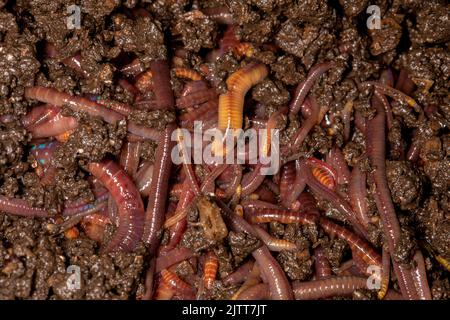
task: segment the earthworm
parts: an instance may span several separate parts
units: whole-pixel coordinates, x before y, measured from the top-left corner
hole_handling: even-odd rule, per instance
[[[170,235],[168,244],[164,246],[164,249],[168,250],[176,247],[182,239],[183,235],[187,228],[187,220],[188,219],[184,218],[178,221],[173,225],[169,227]]]
[[[398,292],[392,289],[388,289],[388,290],[384,298],[384,300],[404,300],[402,295]]]
[[[111,195],[109,195],[108,201],[107,206],[108,204],[108,215],[110,219],[116,227],[119,225],[120,221],[120,217],[118,213],[118,207],[115,202],[114,197]]]
[[[96,199],[95,199],[94,203],[88,203],[84,202],[78,203],[79,202],[71,203],[66,203],[65,207],[61,214],[64,216],[74,216],[85,215],[96,212],[103,208],[107,203],[109,197],[109,193],[105,190],[100,194],[96,195]]]
[[[176,99],[176,107],[179,109],[184,109],[198,105],[217,98],[218,95],[215,89],[211,88],[195,92],[185,96],[179,97],[181,98]]]
[[[26,127],[28,131],[32,134],[33,138],[37,138],[54,137],[77,128],[78,124],[77,120],[73,117],[69,117],[63,116],[61,110],[56,107],[49,107],[48,112],[30,126]]]
[[[220,130],[233,129],[238,129],[242,128],[244,98],[247,92],[251,87],[264,79],[268,74],[268,69],[266,65],[259,63],[251,63],[231,74],[226,81],[228,92],[219,96],[219,104],[218,127]]]
[[[402,101],[406,103],[410,106],[413,107],[423,118],[423,111],[422,109],[415,100],[406,94],[396,89],[376,81],[368,81],[361,83],[361,86],[369,85],[373,86],[382,93],[389,96],[390,97],[395,100]]]
[[[260,267],[261,273],[264,274],[267,280],[271,299],[276,300],[293,300],[293,292],[288,280],[284,272],[278,263],[272,255],[266,246],[262,246],[251,253]]]
[[[137,172],[135,177],[136,185],[142,197],[148,197],[151,191],[151,186],[153,174],[153,167],[154,169],[153,163],[147,161],[139,168]]]
[[[283,107],[273,113],[269,118],[267,122],[266,131],[266,137],[263,141],[262,151],[264,155],[264,156],[268,156],[271,148],[272,136],[272,130],[274,130],[278,127],[279,123],[282,118],[286,114],[288,110],[287,107]]]
[[[424,259],[421,251],[417,249],[413,257],[413,262],[415,265],[412,271],[413,278],[419,298],[425,300],[431,300],[432,298],[431,292],[428,283],[426,272]]]
[[[419,159],[420,151],[421,148],[417,138],[413,132],[413,137],[412,142],[407,152],[406,157],[407,160],[414,163],[415,162]]]
[[[365,288],[367,284],[367,279],[363,277],[347,276],[340,277],[335,277],[319,280],[314,280],[306,282],[294,281],[293,284],[293,289],[296,300],[307,300],[322,299],[335,296],[340,296],[351,295],[356,290]]]
[[[248,199],[249,198],[241,200],[241,204],[244,209],[251,211],[255,209],[259,209],[263,210],[268,209],[281,209],[281,207],[275,204],[274,204],[260,200]]]
[[[215,180],[226,170],[228,166],[225,164],[219,164],[211,171],[207,174],[202,183],[201,188],[201,193],[206,194],[210,193],[214,193],[215,187]]]
[[[191,69],[186,68],[182,68],[178,67],[173,69],[175,76],[182,78],[188,79],[193,81],[197,81],[202,79],[201,75],[196,71]]]
[[[330,157],[332,158],[333,167],[335,170],[337,174],[337,178],[336,180],[338,184],[348,184],[350,180],[350,171],[341,149],[335,146],[335,147],[331,149],[330,153]]]
[[[276,252],[285,250],[290,251],[298,249],[296,244],[290,241],[276,238],[260,227],[256,225],[253,226],[253,227],[257,234],[259,238],[267,247],[270,251],[276,251]]]
[[[180,115],[179,118],[182,122],[191,121],[191,122],[195,121],[199,121],[201,117],[212,112],[215,114],[218,103],[216,99],[214,100],[210,100],[204,103],[203,103],[197,108],[190,112],[186,112],[186,113]]]
[[[240,298],[241,293],[245,291],[249,288],[261,282],[261,272],[258,263],[255,263],[249,273],[245,281],[240,287],[237,292],[235,292],[231,298],[231,300],[236,300]]]
[[[236,300],[268,300],[270,296],[270,292],[269,287],[268,285],[264,283],[260,283],[253,286],[249,287],[240,293]]]
[[[190,187],[189,183],[186,179],[183,183],[183,187],[181,195],[177,205],[177,207],[174,215],[167,218],[164,223],[164,227],[167,228],[175,224],[182,219],[186,217],[191,204],[195,197],[194,193]]]
[[[190,155],[188,156],[187,146],[186,145],[184,141],[184,137],[180,129],[176,129],[177,135],[177,145],[181,153],[182,157],[182,164],[183,168],[186,178],[190,185],[195,195],[196,196],[197,196],[201,193],[200,188],[196,179],[196,177],[192,167]]]
[[[141,142],[125,142],[122,148],[120,156],[120,164],[128,175],[133,179],[136,175],[139,164],[140,152],[140,148]]]
[[[356,214],[356,217],[363,226],[367,229],[369,224],[368,211],[368,204],[366,199],[367,195],[366,177],[366,173],[362,171],[358,165],[355,165],[351,173],[348,192],[351,206]]]
[[[216,22],[220,24],[232,25],[234,22],[232,14],[229,11],[227,7],[223,6],[224,7],[211,7],[202,9],[202,11],[207,17]]]
[[[352,225],[355,228],[364,235],[366,235],[367,231],[361,223],[357,220],[356,215],[348,202],[335,192],[326,187],[317,180],[313,175],[306,161],[303,161],[301,165],[300,171],[305,178],[308,186],[317,194],[321,197],[330,202],[338,211],[342,213],[345,217]]]
[[[29,87],[25,89],[25,97],[31,99],[35,99],[40,101],[46,103],[60,107],[66,105],[75,111],[84,111],[93,116],[98,116],[103,118],[107,123],[115,123],[124,119],[124,116],[116,112],[106,108],[86,98],[71,95],[64,92],[60,92],[56,89],[37,86],[35,87]]]
[[[178,277],[178,275],[171,271],[166,269],[162,269],[164,270],[161,270],[161,275],[162,281],[168,285],[175,293],[176,294],[180,294],[184,296],[184,295],[192,297],[194,294],[194,288],[193,288],[183,280],[182,279]]]
[[[255,193],[258,197],[259,200],[267,202],[274,204],[278,203],[277,195],[274,193],[263,183],[255,192]]]
[[[127,80],[123,78],[121,78],[117,80],[117,84],[132,96],[133,100],[138,96],[140,92],[139,91],[136,87]]]
[[[361,133],[365,134],[367,126],[366,121],[367,123],[366,119],[362,114],[362,113],[356,110],[355,109],[355,113],[354,118],[355,116],[354,122],[356,127]]]
[[[89,99],[103,106],[119,113],[125,116],[127,116],[131,113],[132,109],[131,106],[125,103],[116,101],[115,100],[103,99],[99,96],[93,95],[88,95]]]
[[[156,259],[152,258],[149,263],[149,266],[146,272],[145,283],[145,291],[141,298],[141,300],[151,300],[153,295],[153,290],[154,276],[156,263]]]
[[[390,262],[391,258],[389,253],[387,249],[383,247],[382,254],[382,274],[381,278],[380,289],[378,292],[378,297],[380,300],[384,299],[389,287],[390,273],[390,269],[391,267]]]
[[[243,197],[247,196],[254,192],[263,182],[266,176],[262,174],[260,172],[263,165],[260,163],[258,163],[251,172],[244,174],[242,178],[241,187],[242,185],[241,196]]]
[[[322,75],[335,66],[335,62],[325,62],[316,65],[310,69],[307,76],[305,80],[299,83],[295,90],[294,97],[291,101],[289,108],[291,114],[297,114],[309,92],[315,83]]]
[[[203,282],[206,289],[210,290],[216,278],[216,276],[219,264],[218,258],[214,252],[210,250],[206,254],[204,265],[204,271]]]
[[[157,273],[164,269],[166,269],[173,265],[185,260],[186,260],[193,256],[193,252],[189,249],[184,247],[179,247],[181,248],[176,248],[172,249],[172,250],[160,255],[156,258],[155,271]]]
[[[139,125],[133,122],[129,121],[127,127],[128,131],[134,134],[157,142],[160,137],[160,133],[157,129],[148,127],[147,126]]]
[[[299,210],[313,214],[319,215],[319,211],[316,205],[316,201],[314,197],[308,192],[302,192],[298,197],[297,199],[291,207],[291,210],[295,210],[293,211]]]
[[[145,216],[144,236],[143,237],[144,242],[148,244],[150,256],[154,254],[158,246],[164,221],[165,207],[168,190],[169,180],[172,164],[171,153],[175,143],[171,139],[172,133],[175,128],[175,124],[169,124],[165,129],[159,141],[155,156],[153,176],[150,190],[152,190],[149,196],[147,208]]]
[[[268,282],[271,298],[275,300],[289,300],[293,298],[292,289],[285,274],[278,263],[273,257],[267,247],[263,245],[259,248],[253,251],[252,254],[259,266],[261,271],[264,275]],[[252,227],[243,218],[236,215],[220,200],[215,201],[222,210],[223,217],[227,225],[235,232],[244,232],[257,237],[256,233]]]
[[[396,215],[386,177],[385,150],[386,147],[385,142],[386,137],[385,128],[385,118],[384,109],[378,98],[375,95],[372,99],[372,105],[377,112],[374,118],[369,120],[366,133],[366,143],[368,156],[374,169],[372,173],[373,180],[376,188],[375,195],[375,200],[381,219],[384,235],[389,247],[389,252],[395,252],[395,248],[400,239],[401,233],[399,222]],[[402,293],[405,297],[412,298],[417,296],[411,273],[407,268],[397,263],[393,260],[394,269],[397,276]]]
[[[29,206],[25,200],[21,199],[11,198],[1,195],[0,196],[0,210],[6,213],[20,216],[31,217],[48,217],[51,215],[45,209],[41,208],[33,207]]]
[[[231,165],[234,174],[232,179],[228,186],[226,187],[224,197],[227,198],[231,197],[234,194],[238,193],[240,186],[242,178],[242,166],[239,164],[234,164],[236,165]],[[240,192],[242,193],[242,189]]]
[[[392,129],[391,128],[393,124],[393,118],[392,109],[386,97],[378,91],[376,89],[375,93],[380,99],[385,109],[386,119],[388,129]],[[394,82],[393,77],[392,71],[389,69],[382,71],[380,78],[380,82],[387,86],[392,87]]]
[[[108,190],[113,197],[118,208],[119,221],[119,226],[113,238],[105,249],[106,253],[116,249],[120,249],[126,251],[132,251],[140,240],[143,232],[144,208],[143,203],[139,193],[133,182],[124,171],[114,162],[110,160],[104,160],[102,161],[89,163],[88,168],[92,175],[99,179]]]
[[[314,250],[315,272],[316,280],[319,280],[328,278],[332,276],[332,273],[331,266],[321,246],[320,246],[315,249]]]
[[[296,150],[300,147],[304,140],[307,136],[311,129],[313,128],[317,121],[319,114],[319,107],[316,100],[313,96],[310,96],[306,101],[305,99],[305,103],[310,103],[311,107],[311,115],[303,122],[301,127],[297,132],[294,139],[293,149]]]
[[[45,104],[44,105],[40,105],[32,108],[26,115],[21,118],[21,123],[25,128],[29,129],[33,126],[35,126],[43,123],[54,117],[54,116],[60,112],[60,108],[53,106]]]
[[[166,60],[155,60],[150,63],[150,69],[153,75],[154,90],[156,102],[157,106],[161,109],[173,110],[174,106],[174,98],[172,90],[172,86],[170,82],[170,72],[168,64]]]
[[[222,279],[222,281],[224,285],[229,286],[235,285],[245,281],[253,267],[254,263],[254,261],[252,260],[248,260],[240,266],[230,274],[229,275]]]
[[[345,228],[338,225],[334,223],[330,220],[326,218],[322,217],[319,220],[320,226],[329,234],[334,234],[347,242],[354,253],[364,261],[367,265],[371,265],[378,266],[381,268],[382,264],[381,258],[379,254],[365,241],[354,233],[352,233]]]

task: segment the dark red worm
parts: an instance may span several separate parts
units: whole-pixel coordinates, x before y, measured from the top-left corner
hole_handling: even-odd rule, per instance
[[[63,116],[61,110],[57,107],[53,107],[49,106],[46,112],[42,116],[29,126],[25,126],[26,129],[31,132],[33,138],[38,138],[53,137],[57,136],[74,129],[78,126],[77,120],[73,117],[69,117]]]
[[[346,162],[344,156],[342,152],[339,148],[335,146],[330,152],[330,157],[332,160],[333,165],[332,165],[336,171],[337,175],[337,183],[340,184],[348,184],[350,180],[350,171]]]
[[[118,208],[119,222],[118,229],[110,242],[105,249],[106,253],[117,249],[129,252],[133,250],[141,239],[143,231],[144,213],[144,205],[137,189],[132,181],[120,166],[110,160],[104,160],[100,162],[89,163],[88,168],[92,175],[96,177],[108,190],[112,196]]]
[[[315,274],[316,280],[319,280],[328,278],[332,276],[332,273],[331,266],[321,246],[318,246],[314,251]]]
[[[351,173],[348,193],[349,195],[351,205],[355,213],[357,218],[362,225],[367,229],[369,224],[368,212],[367,193],[366,177],[366,173],[361,170],[357,164],[353,169]]]
[[[381,219],[384,235],[389,247],[389,252],[395,252],[395,248],[399,241],[401,234],[400,227],[392,200],[386,177],[385,152],[386,145],[385,141],[386,137],[386,126],[384,108],[378,98],[375,95],[372,99],[372,105],[378,113],[373,118],[369,120],[366,133],[366,140],[367,152],[373,168],[372,176],[376,187],[375,194],[375,200]],[[407,298],[412,299],[417,298],[417,292],[415,288],[411,273],[409,269],[393,260],[394,269],[403,295]]]
[[[223,284],[227,286],[236,285],[245,281],[247,278],[254,265],[254,261],[252,260],[248,260],[240,266],[232,273],[222,279]]]
[[[178,109],[185,109],[191,107],[200,105],[210,100],[217,99],[218,95],[215,89],[207,89],[199,91],[181,97],[176,100],[176,105]]]
[[[13,198],[9,198],[2,195],[0,195],[0,211],[11,214],[20,216],[33,217],[49,217],[50,215],[48,211],[42,208],[38,208],[29,206],[25,200]]]
[[[183,97],[188,96],[191,94],[197,93],[198,92],[202,92],[208,89],[208,86],[206,82],[202,80],[197,80],[195,81],[190,81],[186,83],[181,93],[182,98]]]
[[[152,73],[154,86],[153,87],[155,95],[156,101],[157,106],[161,109],[173,110],[175,102],[172,90],[172,86],[170,80],[170,70],[168,64],[166,60],[155,60],[150,63],[150,69]]]
[[[335,277],[319,280],[314,280],[307,282],[293,281],[293,289],[296,300],[310,300],[327,298],[335,296],[342,296],[351,295],[356,290],[366,288],[367,284],[367,279],[363,277],[345,276],[341,277]]]
[[[368,266],[372,265],[377,266],[381,268],[382,264],[381,256],[364,240],[348,230],[347,229],[336,224],[327,218],[321,217],[319,220],[320,226],[329,234],[333,234],[346,241],[349,245],[353,253],[363,260]]]
[[[427,278],[425,265],[424,258],[421,251],[417,250],[413,257],[413,261],[414,265],[412,273],[418,295],[420,299],[427,300],[432,300],[432,297],[430,289]]]
[[[291,101],[289,108],[292,114],[297,114],[306,98],[308,94],[312,87],[318,79],[321,76],[330,69],[335,66],[335,62],[325,62],[319,64],[312,67],[308,73],[307,78],[298,85],[294,93],[294,97]],[[317,117],[315,120],[317,121]]]
[[[168,191],[170,173],[172,165],[171,153],[174,146],[175,142],[171,140],[172,133],[175,129],[175,124],[169,124],[164,131],[160,138],[156,152],[154,164],[154,168],[151,186],[152,191],[149,196],[147,208],[145,215],[145,223],[143,239],[145,243],[149,246],[149,254],[154,255],[159,244],[162,229],[164,222],[165,208]]]
[[[270,297],[270,292],[269,287],[268,285],[264,283],[260,283],[250,287],[241,292],[236,299],[237,300],[268,300]]]
[[[127,76],[135,77],[136,76],[141,73],[145,71],[145,68],[143,64],[138,57],[130,63],[124,66],[120,69],[120,72]]]
[[[288,209],[291,205],[293,200],[289,199],[287,195],[290,195],[292,191],[294,186],[294,182],[296,178],[296,172],[295,163],[292,161],[287,163],[283,166],[281,170],[280,183],[279,187],[280,189],[280,199],[282,204]]]
[[[57,90],[52,88],[40,87],[38,86],[25,89],[25,97],[27,98],[34,99],[60,107],[66,105],[75,111],[82,111],[87,113],[92,116],[97,116],[102,118],[109,123],[116,123],[125,119],[125,116],[117,112],[116,112],[86,98],[74,96]],[[159,136],[158,131],[152,128],[146,127],[130,122],[128,124],[128,129],[131,133],[148,138],[148,139],[157,140]]]
[[[401,69],[400,72],[395,88],[400,91],[401,91],[408,95],[412,94],[414,92],[415,86],[414,82],[410,79],[408,73],[405,69]]]
[[[294,139],[294,144],[293,149],[295,150],[299,148],[310,131],[314,126],[317,122],[319,114],[320,109],[315,98],[312,96],[310,96],[309,99],[305,100],[306,105],[307,104],[309,103],[311,107],[311,113],[309,117],[303,122],[301,127],[298,131]]]
[[[193,256],[193,252],[189,249],[184,247],[179,247],[181,248],[176,248],[172,250],[158,256],[156,260],[155,272],[157,273],[164,269],[166,269],[173,265],[185,260],[186,260]]]
[[[287,240],[281,239],[279,239],[271,235],[261,227],[254,225],[253,227],[259,238],[268,248],[271,251],[275,251],[277,252],[285,250],[290,251],[298,249],[297,245],[293,242]]]
[[[151,186],[154,168],[153,163],[149,162],[144,162],[140,168],[138,170],[135,177],[136,185],[140,193],[143,197],[148,197],[151,191]]]
[[[292,300],[293,296],[292,289],[286,275],[276,260],[270,253],[266,246],[262,246],[251,253],[259,265],[261,271],[265,276],[268,281],[271,299],[278,300]],[[244,232],[252,235],[256,237],[257,236],[253,228],[242,218],[232,212],[222,201],[218,200],[217,203],[222,210],[224,220],[231,229],[237,232]]]
[[[124,169],[127,174],[133,179],[136,175],[139,164],[140,153],[140,149],[141,143],[139,142],[125,142],[122,149],[120,156],[120,164]]]

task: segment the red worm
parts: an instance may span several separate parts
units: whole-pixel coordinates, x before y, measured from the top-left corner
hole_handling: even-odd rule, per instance
[[[113,238],[105,249],[106,253],[118,249],[126,251],[132,251],[140,240],[143,232],[144,208],[143,203],[139,193],[133,182],[123,170],[117,164],[112,161],[105,160],[98,163],[89,163],[88,168],[92,175],[99,179],[108,190],[113,198],[118,208],[119,222],[119,226]]]
[[[29,126],[25,126],[27,130],[31,132],[33,138],[37,138],[54,137],[62,134],[66,132],[75,129],[78,125],[76,118],[63,116],[60,108],[54,107],[48,107],[47,111],[42,116]]]
[[[254,225],[253,227],[257,234],[259,238],[267,247],[270,251],[275,251],[277,252],[285,250],[290,251],[298,249],[296,244],[290,241],[282,239],[279,239],[271,235],[261,227]]]
[[[176,107],[179,109],[184,109],[190,107],[196,106],[206,102],[210,100],[217,99],[218,95],[215,89],[211,88],[212,89],[208,89],[188,94],[190,95],[183,96],[177,99],[176,100]]]
[[[174,215],[167,218],[164,223],[164,227],[167,228],[177,223],[186,217],[191,204],[195,197],[195,193],[193,191],[190,187],[189,183],[186,179],[183,183],[183,187],[177,207]]]
[[[401,234],[400,227],[392,200],[386,177],[385,154],[386,143],[385,142],[386,137],[385,128],[386,125],[384,109],[378,98],[375,95],[372,99],[372,106],[376,109],[377,113],[368,123],[366,135],[366,140],[367,152],[373,168],[372,176],[376,187],[375,194],[375,200],[381,219],[384,235],[389,247],[389,252],[395,252],[395,248],[399,241]],[[393,260],[394,269],[397,276],[402,293],[406,298],[415,299],[417,295],[410,270],[406,270],[407,268],[397,263]]]
[[[203,281],[205,288],[209,290],[213,288],[212,287],[216,278],[216,276],[219,264],[218,258],[214,252],[212,251],[208,251],[205,258],[204,269]]]
[[[41,208],[32,207],[28,205],[26,201],[22,199],[10,198],[0,195],[0,211],[10,214],[21,216],[32,217],[48,217],[51,215],[45,209]]]
[[[206,82],[202,80],[197,80],[199,81],[191,81],[187,82],[182,91],[181,96],[184,97],[194,93],[195,93],[208,90],[208,86]]]
[[[223,284],[227,286],[237,285],[238,284],[244,282],[247,278],[250,272],[253,268],[254,262],[253,260],[249,260],[237,268],[234,272],[222,279]]]
[[[260,283],[250,287],[241,292],[236,299],[237,300],[268,300],[270,297],[270,292],[269,287],[268,285],[264,283]]]
[[[334,234],[348,243],[353,253],[363,260],[368,266],[372,265],[377,266],[381,268],[382,264],[381,257],[368,243],[361,238],[356,235],[345,228],[338,225],[334,223],[330,220],[326,218],[322,217],[319,220],[320,226],[329,234]]]
[[[295,150],[299,148],[310,131],[314,126],[317,122],[319,114],[320,109],[315,98],[312,96],[310,96],[309,99],[305,100],[305,103],[310,103],[311,107],[311,115],[303,122],[301,127],[298,131],[294,139],[294,144],[293,149]]]
[[[173,272],[166,269],[162,269],[164,270],[161,270],[161,275],[162,281],[168,285],[175,293],[176,294],[184,295],[192,297],[194,295],[195,291],[193,287],[192,287],[180,278]]]
[[[280,199],[282,204],[287,208],[289,208],[292,202],[292,200],[288,198],[288,195],[291,194],[292,190],[293,190],[294,182],[296,178],[296,172],[295,163],[292,161],[284,165],[281,170],[280,183]]]
[[[155,60],[150,63],[150,69],[152,73],[153,77],[154,89],[155,97],[157,106],[161,109],[166,109],[170,110],[174,108],[174,98],[172,90],[172,86],[170,82],[170,72],[168,64],[166,60]]]
[[[107,99],[102,99],[101,97],[93,95],[90,95],[89,98],[90,100],[95,102],[103,106],[119,113],[125,116],[127,116],[131,113],[132,109],[131,106],[125,103]]]
[[[179,116],[180,121],[184,122],[188,121],[192,122],[196,120],[201,120],[201,117],[203,117],[207,114],[211,114],[211,110],[215,115],[217,113],[216,108],[217,110],[218,102],[215,98],[214,100],[210,100],[202,104],[197,108],[189,112],[184,113]]]
[[[237,191],[241,183],[242,177],[242,169],[241,165],[237,164],[231,166],[234,174],[232,179],[228,186],[226,187],[224,197],[228,198],[237,193]]]
[[[228,166],[225,164],[221,164],[217,166],[211,171],[210,171],[204,179],[202,183],[201,189],[201,193],[206,194],[213,194],[215,190],[215,180],[226,170]]]
[[[224,6],[225,7],[214,7],[206,8],[202,9],[202,11],[207,17],[216,22],[220,24],[232,25],[234,23],[232,14],[229,12],[228,8]]]
[[[413,259],[414,267],[412,273],[418,295],[420,299],[425,300],[431,300],[432,298],[431,292],[428,283],[426,272],[424,259],[421,251],[417,250],[414,255]]]
[[[348,193],[350,199],[350,203],[355,213],[357,218],[362,225],[367,229],[369,224],[368,211],[368,206],[366,198],[367,196],[366,173],[361,170],[357,164],[353,169],[351,173]]]
[[[366,235],[367,231],[361,223],[357,220],[356,215],[348,202],[340,196],[340,195],[321,184],[313,175],[306,161],[302,161],[300,165],[300,171],[302,176],[305,177],[306,182],[311,189],[317,194],[321,197],[330,202],[338,211],[342,213],[345,217],[358,231],[364,235]]]
[[[405,94],[410,95],[414,92],[415,86],[414,82],[410,79],[408,73],[405,69],[401,69],[400,72],[395,88],[400,91],[404,92]]]
[[[34,99],[60,107],[66,105],[75,111],[83,111],[92,116],[97,116],[102,118],[109,123],[115,123],[125,119],[125,116],[110,109],[108,109],[95,102],[83,97],[72,96],[66,93],[57,91],[56,89],[42,87],[37,87],[25,88],[25,97],[28,98]],[[159,136],[158,132],[154,129],[138,125],[130,121],[127,128],[130,132],[153,140],[157,140]]]
[[[145,291],[141,298],[141,300],[151,300],[153,296],[153,287],[154,281],[155,265],[156,263],[154,258],[152,258],[149,263],[149,266],[146,273],[145,282]]]
[[[259,266],[262,273],[268,282],[271,298],[275,300],[288,300],[293,299],[292,289],[286,276],[279,264],[270,253],[266,246],[263,246],[252,252],[252,254]],[[249,224],[242,218],[235,214],[221,201],[217,199],[217,203],[222,210],[223,217],[226,224],[235,232],[243,232],[257,237],[256,233],[250,224]]]
[[[32,110],[22,117],[21,122],[25,128],[29,129],[33,126],[41,124],[47,121],[52,118],[60,112],[60,108],[53,106],[47,104],[38,106],[32,108]]]
[[[348,167],[347,163],[342,152],[338,147],[334,147],[330,152],[330,157],[332,160],[333,166],[337,174],[337,180],[336,180],[338,184],[348,184],[350,180],[350,171]]]
[[[122,148],[120,156],[120,164],[128,175],[133,178],[136,176],[137,171],[139,163],[140,153],[140,148],[141,142],[125,142]]]
[[[261,168],[264,166],[260,163],[258,163],[251,172],[245,174],[243,175],[241,184],[242,188],[241,194],[243,198],[244,197],[249,195],[259,188],[258,187],[263,183],[263,182],[266,176],[261,174]]]
[[[191,162],[191,159],[189,154],[188,153],[187,147],[185,141],[184,142],[184,137],[180,129],[177,129],[177,143],[178,149],[181,153],[182,156],[182,160],[183,170],[187,180],[189,183],[195,195],[198,196],[200,193],[200,188],[197,181]]]
[[[164,220],[166,200],[168,192],[169,180],[172,164],[171,153],[175,143],[171,139],[172,133],[175,128],[175,124],[169,124],[166,128],[161,136],[156,152],[154,164],[154,173],[152,179],[151,188],[152,192],[150,193],[145,217],[145,223],[143,240],[148,244],[150,254],[153,255],[158,247]]]
[[[190,249],[183,247],[179,248],[176,248],[163,254],[158,256],[156,260],[155,272],[157,273],[164,269],[166,269],[173,265],[185,260],[186,260],[193,256],[193,252]]]
[[[315,271],[316,280],[320,280],[328,278],[332,276],[332,273],[331,266],[322,248],[323,247],[318,246],[314,251]]]
[[[153,170],[154,166],[151,162],[146,162],[137,170],[135,181],[136,181],[136,185],[142,197],[148,197],[151,191],[151,186],[153,174]]]
[[[263,246],[253,251],[252,254],[256,261],[260,267],[261,273],[264,274],[267,280],[271,299],[276,300],[293,300],[293,294],[292,289],[283,270],[275,259],[270,253],[267,247]]]
[[[312,67],[308,73],[307,78],[298,85],[294,93],[294,97],[291,102],[289,107],[291,114],[297,114],[309,92],[313,86],[316,81],[327,71],[335,66],[335,62],[325,62],[319,64]],[[314,120],[317,121],[317,118]]]
[[[293,289],[296,300],[309,300],[322,299],[335,296],[340,296],[351,295],[356,290],[366,288],[367,283],[367,279],[363,277],[345,276],[341,277],[333,277],[331,278],[306,282],[295,281],[293,284]]]
[[[121,78],[117,80],[117,84],[121,87],[127,92],[134,98],[138,96],[139,92],[139,90],[132,84],[127,80],[125,79]]]
[[[187,220],[188,219],[184,218],[177,222],[169,228],[170,234],[169,240],[168,244],[164,246],[164,249],[171,249],[177,246],[182,239],[183,235],[187,228]]]

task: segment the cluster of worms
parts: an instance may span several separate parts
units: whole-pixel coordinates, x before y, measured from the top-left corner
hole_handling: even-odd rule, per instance
[[[193,131],[194,121],[201,121],[204,129],[226,130],[243,128],[246,117],[247,93],[252,87],[271,75],[269,66],[253,58],[254,45],[239,42],[233,35],[232,18],[223,8],[211,8],[203,12],[219,23],[228,25],[219,48],[208,53],[207,60],[212,62],[231,51],[243,64],[226,79],[226,92],[219,93],[213,81],[209,81],[206,64],[201,66],[201,71],[190,69],[180,63],[185,53],[182,49],[175,49],[173,59],[152,61],[148,69],[137,59],[119,69],[119,84],[135,98],[132,104],[100,99],[92,96],[76,96],[48,87],[26,87],[25,96],[28,101],[40,101],[20,120],[33,138],[30,153],[36,158],[36,171],[43,185],[54,185],[55,168],[52,164],[53,153],[58,146],[65,143],[78,126],[77,118],[63,114],[63,107],[103,119],[107,123],[126,122],[128,132],[119,157],[86,164],[95,198],[94,202],[78,201],[67,203],[59,214],[65,219],[61,226],[68,238],[77,238],[78,223],[88,237],[99,242],[103,253],[118,251],[132,252],[142,241],[147,248],[148,268],[145,278],[145,292],[139,299],[201,299],[218,284],[237,287],[230,299],[323,299],[338,296],[350,296],[358,289],[374,290],[380,299],[431,299],[422,253],[419,248],[414,255],[413,265],[403,265],[391,257],[402,234],[387,182],[385,166],[386,135],[392,114],[389,101],[400,100],[424,116],[421,107],[405,93],[408,83],[397,86],[393,83],[398,74],[389,69],[383,75],[387,78],[359,83],[359,87],[373,90],[371,106],[375,114],[374,118],[351,117],[351,103],[346,108],[348,114],[344,119],[345,140],[356,129],[364,135],[367,150],[364,156],[371,164],[372,170],[367,172],[356,166],[350,170],[339,147],[334,145],[326,158],[306,157],[297,152],[316,125],[326,125],[320,105],[312,93],[312,88],[320,78],[336,66],[334,60],[317,63],[293,92],[291,102],[265,119],[254,117],[248,122],[256,128],[272,130],[277,127],[280,118],[294,117],[302,123],[289,143],[280,146],[281,168],[272,176],[261,175],[262,164],[194,164],[187,160],[179,167],[172,163],[171,153],[177,143],[171,136],[180,128]],[[351,258],[338,269],[332,268],[320,244],[312,250],[315,274],[309,281],[291,281],[275,257],[276,252],[300,250],[295,242],[277,237],[269,232],[268,224],[275,222],[283,224],[314,225],[331,239],[338,238],[346,242],[351,251]],[[192,223],[187,217],[193,209],[199,212],[198,226],[202,226],[204,238],[221,242],[232,231],[246,234],[259,240],[260,245],[231,273],[225,276],[219,275],[220,260],[212,248],[196,252],[181,245],[184,233]],[[171,111],[177,115],[176,120],[161,131],[132,121],[127,118],[134,108]],[[44,218],[54,215],[44,209],[30,206],[25,200],[0,196],[0,210],[13,215]],[[369,185],[374,186],[376,204],[381,220],[377,225],[369,218],[366,198]],[[141,161],[138,150],[146,139],[158,143],[153,162]],[[317,198],[326,201],[341,214],[342,220],[326,217],[317,205]],[[369,231],[373,226],[382,228],[384,247],[376,247],[369,239]],[[177,273],[177,266],[187,262],[196,272],[187,278]],[[378,268],[376,281],[381,284],[375,289],[367,287],[368,278],[373,276],[369,266]],[[61,62],[68,68],[79,69],[80,57],[76,55]],[[170,77],[177,77],[184,85],[180,95],[175,97]],[[107,225],[112,225],[116,228],[111,240],[103,244],[103,234]],[[44,51],[50,57],[57,56],[54,48],[49,42]],[[341,193],[341,185],[348,185],[349,193]],[[161,240],[163,232],[168,233],[168,238],[162,245]],[[265,153],[270,153],[270,141],[266,141]],[[448,264],[441,256],[436,258],[447,268]],[[152,98],[148,98],[147,92],[153,92]]]

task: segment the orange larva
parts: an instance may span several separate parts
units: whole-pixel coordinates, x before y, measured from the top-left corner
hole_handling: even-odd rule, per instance
[[[169,287],[175,291],[183,294],[188,293],[192,293],[193,289],[192,287],[180,278],[173,272],[166,269],[163,269],[161,272],[162,281],[166,283]]]
[[[202,79],[201,75],[197,72],[191,69],[183,68],[174,68],[174,72],[176,76],[180,78],[184,78],[189,79],[195,81],[200,80]]]
[[[336,181],[337,175],[334,169],[326,163],[320,160],[313,158],[306,160],[311,167],[312,175],[323,185],[332,190],[336,189]]]
[[[216,255],[213,251],[209,251],[206,255],[204,269],[204,273],[203,280],[204,284],[207,289],[211,289],[212,286],[216,278],[216,276],[218,268],[218,259]]]

